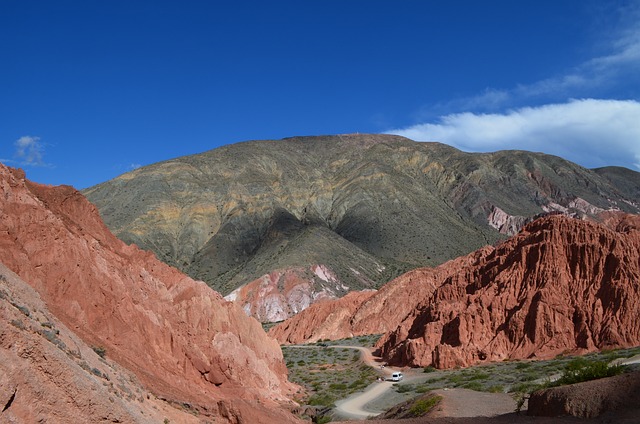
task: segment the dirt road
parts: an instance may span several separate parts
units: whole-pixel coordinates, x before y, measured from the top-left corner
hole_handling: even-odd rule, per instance
[[[366,388],[364,392],[355,394],[346,399],[336,402],[335,414],[346,419],[364,419],[381,414],[384,410],[375,410],[365,409],[366,404],[381,396],[393,387],[393,382],[386,380],[396,369],[392,367],[380,367],[384,364],[381,359],[373,356],[370,348],[341,345],[339,346],[329,346],[335,348],[343,348],[356,349],[361,352],[361,360],[366,364],[375,369],[385,380],[377,382],[372,384]]]

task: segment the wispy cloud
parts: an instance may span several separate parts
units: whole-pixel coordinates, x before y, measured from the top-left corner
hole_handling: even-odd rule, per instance
[[[435,123],[420,124],[407,128],[388,131],[394,134],[402,135],[417,141],[440,141],[466,151],[491,151],[507,149],[517,149],[543,152],[560,156],[587,167],[596,167],[610,165],[619,165],[640,170],[640,102],[632,101],[583,99],[537,107],[527,107],[496,114],[478,114],[467,112],[443,116]]]
[[[640,1],[635,1],[618,9],[617,14],[623,16],[616,29],[607,34],[602,34],[603,41],[598,53],[591,58],[560,73],[541,80],[521,83],[516,86],[499,88],[491,87],[476,95],[452,100],[444,105],[436,105],[434,109],[447,111],[462,110],[491,112],[532,102],[555,102],[578,97],[600,97],[600,90],[608,88],[620,82],[627,85],[636,82],[640,85],[640,25]]]
[[[43,159],[44,151],[44,146],[39,137],[29,136],[23,136],[14,142],[15,150],[14,156],[19,164],[23,166],[47,166]]]
[[[518,149],[543,152],[558,155],[587,167],[619,165],[640,170],[640,104],[639,100],[595,99],[614,88],[640,87],[640,0],[629,3],[625,9],[618,8],[619,16],[623,16],[616,29],[602,35],[598,54],[563,73],[541,80],[508,88],[488,88],[474,96],[452,100],[446,104],[437,105],[428,113],[423,113],[423,123],[387,131],[419,141],[440,141],[467,151],[483,152],[507,149]]]

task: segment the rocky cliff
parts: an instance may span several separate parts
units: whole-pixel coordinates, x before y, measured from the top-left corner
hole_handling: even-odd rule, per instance
[[[133,373],[123,368],[109,358],[100,356],[103,352],[98,346],[94,350],[52,314],[35,290],[0,263],[0,423],[33,423],[37,422],[68,423],[74,422],[91,423],[117,422],[121,423],[152,422],[162,423],[166,418],[171,422],[196,423],[201,421],[187,409],[177,408],[158,398],[141,385]]]
[[[453,269],[432,294],[423,299],[397,329],[386,335],[380,343],[382,354],[390,363],[415,366],[433,365],[440,368],[470,365],[482,361],[515,358],[548,358],[562,353],[591,351],[605,348],[634,346],[640,344],[640,323],[637,319],[640,312],[640,217],[608,214],[603,225],[555,215],[540,219],[526,226],[521,233],[496,247],[482,250],[472,264],[459,269]]]
[[[271,329],[271,334],[285,344],[367,334],[386,333],[378,344],[387,362],[397,365],[450,367],[471,365],[483,361],[523,358],[549,358],[561,353],[590,351],[610,347],[640,345],[640,324],[637,319],[640,309],[640,216],[606,212],[597,217],[599,222],[589,222],[560,215],[547,216],[530,223],[517,235],[495,247],[489,246],[435,268],[416,269],[392,281],[373,294],[368,295],[345,307],[342,301],[317,303],[297,316]],[[345,311],[340,324],[326,331],[316,323],[331,322],[332,311]]]
[[[554,210],[581,216],[612,209],[640,213],[640,173],[607,167],[594,172],[557,157],[532,152],[510,151],[482,154],[465,153],[440,143],[418,143],[398,136],[358,134],[237,143],[206,152],[143,167],[85,191],[113,232],[121,239],[155,252],[160,259],[209,284],[225,295],[242,286],[289,268],[304,269],[311,287],[320,283],[309,270],[315,265],[324,265],[349,291],[376,288],[411,268],[436,265],[465,254],[518,231],[532,216]],[[265,305],[252,305],[250,310],[263,310]]]
[[[156,259],[153,254],[125,244],[112,235],[102,222],[95,207],[70,186],[50,187],[28,182],[23,172],[0,165],[0,261],[26,281],[37,291],[52,313],[87,344],[103,348],[107,357],[132,372],[149,391],[169,401],[189,405],[205,416],[218,416],[233,422],[248,420],[254,422],[295,421],[280,405],[289,403],[288,395],[297,388],[287,381],[287,373],[278,344],[266,336],[258,322],[246,316],[240,307],[225,300],[203,283],[195,281]]]

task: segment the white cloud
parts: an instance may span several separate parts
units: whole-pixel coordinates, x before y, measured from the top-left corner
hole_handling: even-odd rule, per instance
[[[499,114],[476,114],[467,112],[442,116],[434,123],[415,125],[408,128],[392,130],[387,133],[402,135],[417,141],[439,141],[466,151],[478,152],[508,149],[520,149],[557,155],[587,167],[618,165],[640,170],[640,102],[634,101],[584,99],[535,107],[526,107]]]
[[[606,88],[625,86],[636,86],[640,85],[640,25],[640,0],[625,7],[619,7],[616,13],[622,16],[615,30],[602,35],[601,53],[594,53],[593,57],[560,73],[538,81],[524,82],[509,88],[487,88],[479,94],[450,101],[443,106],[450,111],[454,110],[495,111],[505,107],[529,103],[533,100],[540,102],[562,101],[571,97],[600,97]],[[442,108],[442,104],[435,108]]]
[[[14,143],[15,149],[16,147],[15,156],[19,160],[22,165],[41,166],[45,166],[43,160],[44,146],[39,137],[27,136],[22,136]]]

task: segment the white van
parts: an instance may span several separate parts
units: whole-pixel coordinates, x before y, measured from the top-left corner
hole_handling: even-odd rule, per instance
[[[394,372],[391,377],[391,380],[394,381],[401,381],[403,378],[403,373],[401,372]]]

